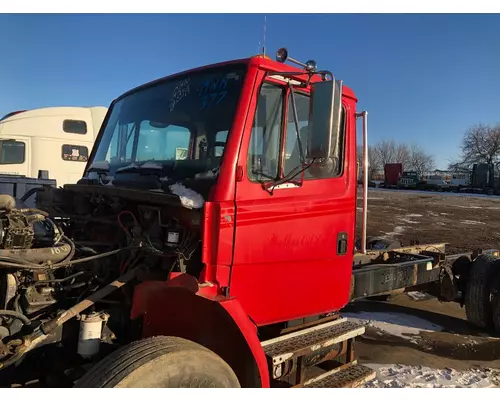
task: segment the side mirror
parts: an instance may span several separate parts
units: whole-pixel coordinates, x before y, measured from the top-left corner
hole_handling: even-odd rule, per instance
[[[342,81],[331,79],[333,80],[317,82],[312,84],[309,114],[309,127],[307,152],[306,157],[309,159],[315,158],[328,159],[335,153],[340,129],[342,105]]]

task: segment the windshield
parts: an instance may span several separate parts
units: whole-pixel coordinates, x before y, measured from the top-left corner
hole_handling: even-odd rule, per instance
[[[178,179],[209,171],[220,167],[226,141],[232,125],[241,90],[246,69],[246,65],[230,65],[203,70],[170,79],[130,94],[116,102],[113,107],[95,154],[89,165],[107,161],[111,175],[125,168],[141,166],[150,166],[152,161],[160,165],[169,178]]]

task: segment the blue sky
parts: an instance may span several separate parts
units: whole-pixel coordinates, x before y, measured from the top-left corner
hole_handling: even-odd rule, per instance
[[[289,15],[269,14],[267,18],[267,47],[272,56],[279,47],[286,46],[291,56],[300,60],[315,59],[320,67],[328,68],[353,89],[359,98],[359,108],[369,110],[369,142],[393,138],[400,141],[417,143],[435,155],[438,167],[445,168],[448,160],[457,156],[463,133],[468,126],[479,122],[492,124],[500,121],[500,15],[357,15],[353,14]],[[263,15],[165,15],[0,15],[0,115],[19,109],[64,105],[108,105],[116,96],[137,85],[180,70],[223,60],[244,57],[257,53],[263,34]]]

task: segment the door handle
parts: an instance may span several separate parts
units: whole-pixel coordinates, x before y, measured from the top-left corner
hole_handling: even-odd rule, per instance
[[[348,234],[345,232],[339,232],[337,238],[337,255],[344,255],[347,253],[348,243]]]

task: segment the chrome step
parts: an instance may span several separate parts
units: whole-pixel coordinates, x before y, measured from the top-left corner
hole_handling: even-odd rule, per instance
[[[301,384],[293,387],[296,388],[354,388],[359,387],[376,378],[376,371],[364,365],[358,365],[355,361],[341,367],[328,371],[316,377],[310,379]]]
[[[316,326],[298,331],[262,342],[261,344],[266,355],[272,359],[272,365],[276,366],[290,359],[296,358],[308,354],[361,335],[365,332],[365,327],[343,318],[339,319]]]

